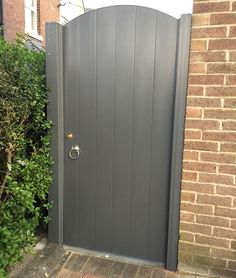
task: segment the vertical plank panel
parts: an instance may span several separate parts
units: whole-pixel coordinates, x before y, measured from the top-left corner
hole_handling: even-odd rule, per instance
[[[150,178],[150,190],[149,213],[148,232],[149,230],[148,243],[148,259],[155,260],[158,258],[159,262],[164,262],[166,258],[166,248],[168,217],[169,189],[170,175],[170,165],[173,119],[173,109],[175,89],[175,73],[174,69],[176,50],[177,20],[158,12],[157,19],[157,29],[155,59],[154,86],[153,112],[152,135],[151,161]]]
[[[129,243],[129,215],[130,183],[131,173],[130,168],[131,160],[132,114],[133,84],[134,56],[135,15],[136,11],[133,7],[116,7],[116,42],[115,65],[115,89],[114,134],[114,160],[113,183],[113,194],[112,237],[112,251],[119,254],[128,255]]]
[[[133,116],[132,143],[132,165],[130,211],[130,255],[138,257],[147,257],[147,243],[148,231],[147,226],[148,216],[149,188],[150,155],[151,133],[152,111],[153,87],[154,55],[155,49],[156,12],[153,9],[137,8],[136,23],[135,52],[134,85]]]
[[[78,102],[77,106],[78,112],[78,132],[80,151],[78,170],[79,184],[78,182],[79,189],[78,210],[79,220],[77,233],[79,238],[79,246],[86,248],[95,248],[94,235],[95,224],[94,221],[95,211],[94,192],[95,166],[94,162],[95,158],[95,146],[94,146],[96,111],[96,32],[96,12],[91,12],[88,15],[79,17],[78,23],[77,61],[78,65],[77,71],[78,85]]]
[[[96,189],[95,195],[96,217],[96,246],[97,250],[104,250],[109,251],[111,248],[112,197],[112,189],[113,153],[113,129],[114,97],[114,64],[115,42],[115,8],[105,8],[97,11],[97,113],[96,136],[96,167],[95,171]]]
[[[129,6],[103,8],[83,15],[64,26],[64,49],[65,133],[70,131],[75,135],[72,141],[65,139],[65,173],[64,208],[64,244],[153,260],[165,264],[167,243],[170,171],[173,124],[173,112],[175,92],[175,75],[177,31],[177,20],[164,14],[148,8]],[[71,145],[80,144],[81,152],[78,160],[71,160],[68,155]]]
[[[68,245],[76,245],[78,241],[77,235],[78,209],[78,175],[76,174],[78,170],[78,160],[71,160],[68,154],[71,146],[78,143],[78,132],[77,128],[78,124],[78,109],[77,105],[78,101],[77,96],[78,92],[77,83],[77,59],[74,58],[77,54],[77,22],[75,21],[64,27],[64,59],[65,63],[64,70],[64,79],[65,77],[64,87],[65,119],[64,117],[65,134],[65,166],[64,199],[64,243]],[[68,140],[66,137],[66,132],[72,132],[74,135],[73,140]]]

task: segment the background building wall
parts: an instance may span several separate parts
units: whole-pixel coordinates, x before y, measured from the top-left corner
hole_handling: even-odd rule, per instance
[[[236,155],[236,1],[202,0],[194,0],[189,73],[189,82],[185,129],[185,139],[182,183],[180,237],[179,248],[179,261],[193,264],[212,265],[212,273],[221,273],[222,277],[227,272],[230,277],[236,277],[236,273],[231,273],[226,271],[236,270],[236,167],[235,163]]]
[[[25,33],[25,0],[3,0],[3,12],[4,34],[4,38],[9,41],[13,41],[16,37],[16,33]],[[60,22],[60,10],[58,6],[59,0],[37,0],[38,12],[37,16],[38,22],[37,21],[38,30],[38,35],[41,35],[43,39],[43,46],[45,43],[45,23],[52,21]]]
[[[3,14],[4,32],[4,36],[6,40],[11,41],[15,39],[16,37],[16,33],[23,33],[25,28],[25,19],[24,0],[3,0]]]
[[[58,0],[38,0],[40,3],[39,15],[40,17],[40,34],[43,38],[43,45],[45,45],[45,26],[46,22],[60,22],[60,9],[58,6],[60,1]]]

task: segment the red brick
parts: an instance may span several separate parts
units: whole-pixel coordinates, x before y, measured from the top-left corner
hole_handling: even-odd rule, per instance
[[[180,250],[184,250],[188,252],[192,251],[193,253],[203,255],[208,255],[209,257],[210,253],[210,247],[206,246],[202,246],[194,245],[190,243],[184,242],[180,242],[179,244],[179,248]]]
[[[233,185],[234,183],[234,178],[231,176],[219,174],[207,173],[200,173],[199,176],[199,180],[200,182],[213,183],[218,184]]]
[[[231,108],[236,108],[236,98],[227,98],[229,99],[225,99],[224,102],[224,107]]]
[[[210,15],[206,14],[193,14],[192,17],[192,26],[195,26],[208,25],[210,21]]]
[[[183,171],[182,179],[185,180],[196,181],[197,179],[197,173],[193,172]]]
[[[231,76],[226,76],[226,84],[229,85],[236,85],[236,75],[229,75]]]
[[[196,204],[184,202],[181,202],[181,211],[190,212],[207,215],[213,215],[213,207],[215,206],[211,205]],[[183,228],[182,230],[184,230]]]
[[[236,268],[236,261],[230,261],[229,259],[228,264],[228,268],[232,270],[235,270]]]
[[[188,89],[188,95],[191,96],[202,96],[203,94],[203,87],[195,86],[189,86]]]
[[[186,192],[182,191],[181,194],[181,200],[184,201],[194,202],[195,200],[195,193],[191,192]]]
[[[193,39],[200,38],[219,38],[226,37],[227,29],[226,27],[211,27],[205,28],[207,27],[203,27],[201,28],[193,28],[192,31],[192,37]]]
[[[184,161],[183,164],[183,168],[186,170],[201,172],[212,172],[210,173],[216,172],[216,164],[203,162],[186,161]]]
[[[209,204],[223,206],[231,206],[232,201],[230,197],[210,195],[202,194],[197,194],[197,203],[202,204]]]
[[[231,187],[227,186],[223,186],[217,185],[216,188],[216,193],[220,195],[225,195],[232,196],[236,197],[236,187],[234,186]],[[226,164],[225,166],[227,166]]]
[[[201,51],[197,52],[197,51],[195,52],[191,52],[190,55],[190,63],[199,62],[222,62],[226,61],[226,55],[224,51]]]
[[[189,118],[201,118],[202,116],[202,109],[200,108],[187,107],[186,112],[186,117]]]
[[[184,232],[180,232],[180,240],[183,241],[193,242],[194,240],[194,235],[191,233]]]
[[[221,12],[229,11],[230,9],[230,2],[228,1],[224,1],[222,2],[216,2],[198,3],[194,3],[193,9],[193,13],[195,14],[204,13]]]
[[[236,37],[236,26],[230,26],[229,35],[229,37]]]
[[[6,1],[2,1],[3,3],[3,8],[4,28],[4,37],[7,41],[11,41],[15,39],[16,37],[16,33],[24,33],[25,27],[25,18],[24,1],[19,1],[10,0]]]
[[[189,182],[183,181],[182,184],[182,190],[191,191],[199,193],[214,193],[214,188],[215,186],[211,184],[203,183]]]
[[[198,51],[207,50],[207,41],[205,40],[193,40],[191,41],[191,45],[190,47],[191,51]]]
[[[232,130],[236,131],[236,121],[224,121],[223,123],[222,121],[222,126],[223,130]]]
[[[235,0],[232,4],[232,11],[236,11],[236,3]]]
[[[225,97],[236,97],[236,88],[234,87],[224,86],[216,87],[212,86],[214,87],[207,87],[206,90],[206,96],[210,96]]]
[[[219,172],[222,173],[234,175],[236,175],[236,165],[219,165]]]
[[[58,8],[59,0],[52,0],[48,1],[40,1],[40,26],[41,34],[45,39],[45,26],[46,22],[59,22],[60,18],[60,9]]]
[[[195,151],[190,151],[184,150],[183,156],[183,160],[198,160],[199,156],[199,152]],[[186,129],[185,134],[187,131]]]
[[[218,144],[215,142],[211,142],[195,141],[185,140],[185,149],[188,150],[195,150],[212,151],[217,151],[218,149]]]
[[[220,257],[222,258],[236,260],[236,252],[234,251],[227,250],[221,249],[217,249],[213,248],[212,251],[212,256],[216,257]],[[230,277],[234,277],[232,276],[227,276]]]
[[[205,234],[207,235],[211,235],[211,232],[212,228],[210,226],[198,224],[192,223],[182,223],[184,222],[180,223],[180,230],[183,231],[187,231],[195,233]],[[187,251],[186,249],[185,251]]]
[[[232,220],[231,223],[231,228],[236,229],[236,220]],[[236,242],[234,240],[234,247],[235,247]],[[235,249],[236,248],[234,248],[234,249]]]
[[[229,54],[230,54],[229,59],[229,61],[236,61],[236,51],[230,51]]]
[[[236,143],[221,143],[220,146],[220,151],[227,152],[231,152],[235,153],[236,151]]]
[[[197,97],[188,97],[187,100],[187,107],[203,107],[201,108],[208,107],[220,107],[221,105],[221,99],[219,98],[211,98],[201,97],[203,98]]]
[[[204,224],[209,225],[223,227],[229,227],[230,225],[230,221],[227,219],[220,217],[213,216],[201,215],[196,215],[196,222],[200,224]]]
[[[4,38],[8,41],[13,41],[16,37],[16,33],[25,33],[25,9],[23,0],[18,1],[12,0],[8,0],[3,2],[3,7],[4,29]],[[49,1],[40,1],[38,14],[39,18],[38,23],[38,34],[42,35],[43,39],[43,46],[45,42],[45,23],[51,21],[55,21],[59,22],[60,18],[60,11],[58,7],[59,0],[51,0]]]
[[[186,222],[194,222],[194,218],[195,214],[191,213],[183,212],[181,212],[180,216],[180,220]]]
[[[200,235],[196,235],[195,238],[195,242],[197,243],[210,245],[214,246],[219,247],[229,248],[229,240],[216,238],[217,237],[206,236]]]
[[[234,63],[211,63],[213,64],[208,64],[207,67],[207,73],[218,73],[231,74],[235,74],[236,72],[236,64]]]
[[[184,135],[185,139],[191,139],[189,140],[194,139],[201,139],[201,131],[189,130],[185,130],[185,134]]]
[[[204,140],[213,141],[222,141],[229,142],[236,141],[236,132],[222,131],[223,132],[209,131],[204,131],[202,135],[202,139]]]
[[[236,46],[236,39],[211,39],[210,38],[209,43],[208,49],[211,50],[234,50],[236,48],[235,44]]]
[[[204,112],[204,118],[213,119],[236,119],[236,110],[232,110],[218,109],[205,109]]]
[[[205,152],[201,152],[200,155],[200,160],[203,161],[215,162],[222,163],[235,163],[235,155],[223,153],[219,153]]]
[[[227,264],[227,261],[221,258],[215,258],[203,256],[198,255],[194,255],[193,259],[194,263],[197,263],[198,265],[215,266],[225,268]]]
[[[100,276],[96,275],[88,274],[84,274],[83,278],[107,278],[104,276],[102,276],[98,275]],[[77,277],[76,276],[76,278],[77,278]]]
[[[221,216],[231,218],[236,218],[236,208],[227,208],[216,206],[215,211],[215,215],[217,216]]]
[[[219,85],[224,83],[224,76],[222,75],[190,75],[189,78],[189,84],[194,85]]]
[[[236,11],[236,1],[204,0],[194,0],[194,13],[192,17],[192,27],[188,85],[189,86],[186,113],[183,170],[181,210],[182,214],[180,229],[182,233],[179,256],[181,261],[192,262],[201,262],[213,267],[212,274],[231,274],[230,267],[236,269],[236,258],[232,250],[236,249],[236,220],[231,218],[236,218],[236,183],[235,179],[236,173],[236,42],[236,13],[230,13],[230,9]],[[203,250],[207,255],[202,255],[198,248],[203,246],[210,249]],[[220,266],[226,270],[219,270]],[[211,255],[210,250],[214,250]],[[229,248],[233,249],[228,252]]]
[[[220,125],[219,121],[214,120],[196,119],[186,119],[185,126],[185,128],[193,129],[208,130],[214,130],[219,129]]]
[[[189,68],[189,72],[192,73],[205,73],[205,65],[202,63],[193,63],[195,64],[190,64]]]
[[[223,13],[219,14],[212,14],[210,17],[210,24],[215,25],[219,25],[232,24],[236,24],[236,14],[234,13]]]

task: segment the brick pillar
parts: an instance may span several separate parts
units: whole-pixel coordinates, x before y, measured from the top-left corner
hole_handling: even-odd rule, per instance
[[[229,272],[230,277],[236,277],[236,155],[236,1],[202,0],[194,0],[190,60],[186,120],[181,202],[181,213],[179,255],[179,261],[191,264],[208,265],[213,273],[222,273]]]

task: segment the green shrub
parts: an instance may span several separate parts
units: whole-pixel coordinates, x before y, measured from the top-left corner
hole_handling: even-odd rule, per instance
[[[49,137],[51,124],[46,117],[47,92],[45,78],[45,54],[43,51],[39,52],[31,51],[26,48],[23,40],[19,39],[13,43],[8,43],[0,38],[0,277],[4,277],[6,267],[13,264],[22,258],[23,254],[27,252],[35,241],[35,231],[40,221],[44,218],[44,222],[48,220],[42,213],[43,208],[48,208],[47,197],[48,189],[51,182],[51,174],[50,172],[51,160],[49,153]]]

